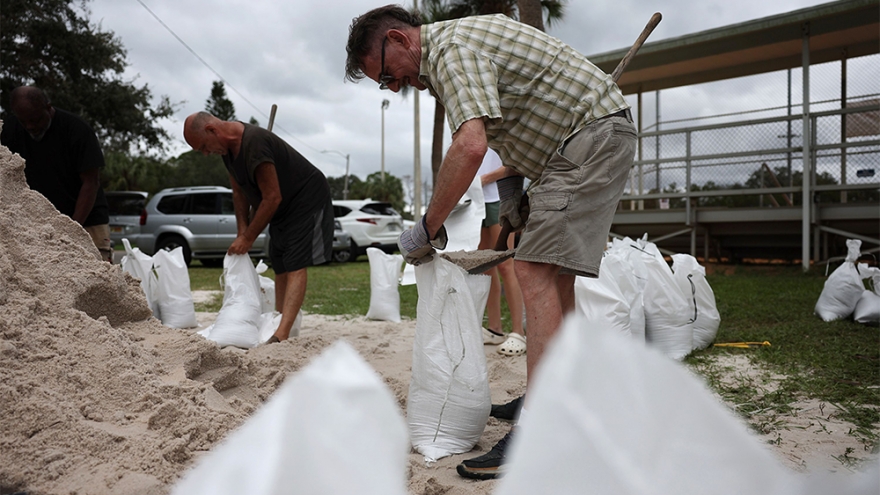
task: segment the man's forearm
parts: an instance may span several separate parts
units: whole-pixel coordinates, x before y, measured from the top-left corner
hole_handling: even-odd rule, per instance
[[[453,141],[443,161],[439,172],[431,201],[425,216],[426,224],[430,235],[436,234],[460,199],[466,193],[478,171],[487,149],[484,126],[482,120],[474,119],[463,124],[453,137]]]
[[[81,225],[86,221],[94,206],[99,185],[98,179],[97,168],[95,173],[90,173],[82,174],[82,185],[78,194],[73,215],[70,217]]]

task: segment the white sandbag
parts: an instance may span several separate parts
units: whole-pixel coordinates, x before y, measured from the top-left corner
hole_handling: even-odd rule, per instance
[[[189,272],[184,259],[182,247],[178,247],[170,251],[160,249],[153,257],[153,265],[157,280],[157,298],[162,324],[172,328],[190,328],[198,326],[190,284]]]
[[[462,250],[469,251],[478,249],[481,236],[482,223],[485,216],[485,200],[482,188],[482,183],[479,176],[475,176],[467,191],[462,197],[444,222],[448,238],[448,242],[444,251],[452,252]]]
[[[644,238],[637,242],[633,256],[643,262],[647,272],[647,276],[643,298],[646,323],[646,341],[672,359],[681,360],[693,350],[693,311],[680,291],[670,268],[655,245]]]
[[[695,495],[792,494],[791,487],[798,487],[793,473],[783,466],[761,440],[708,390],[702,381],[682,366],[669,361],[655,349],[632,345],[630,340],[612,332],[592,331],[600,322],[580,317],[567,318],[556,339],[550,344],[530,384],[527,403],[528,417],[513,440],[507,471],[496,490],[499,495],[566,494],[629,495]]]
[[[866,269],[866,274],[870,275],[872,290],[864,290],[862,294],[857,302],[853,312],[853,318],[855,322],[866,324],[876,324],[880,323],[880,268],[874,267]]]
[[[224,259],[224,296],[222,305],[213,325],[197,333],[217,343],[222,347],[227,346],[234,346],[242,348],[251,348],[260,344],[261,307],[260,300],[260,290],[258,276],[248,255],[227,255]]]
[[[412,364],[412,374],[407,403],[407,418],[412,446],[430,461],[453,454],[467,452],[476,444],[484,430],[491,406],[487,369],[482,338],[482,321],[491,279],[484,275],[468,275],[464,270],[444,259],[435,256],[434,261],[416,267],[417,285],[419,295]]]
[[[388,254],[378,248],[366,248],[370,267],[370,278],[371,286],[369,310],[365,316],[369,319],[396,322],[400,322],[400,296],[398,287],[403,267],[404,259],[401,254]]]
[[[134,277],[140,280],[140,285],[144,292],[148,304],[155,318],[160,318],[160,311],[157,298],[157,281],[156,276],[152,269],[153,265],[153,260],[152,256],[147,255],[138,248],[132,248],[127,238],[121,239],[126,252],[120,263],[123,271],[129,273]]]
[[[297,374],[289,377],[260,409],[207,455],[173,487],[172,495],[336,495],[341,494],[404,495],[409,450],[406,429],[394,396],[378,375],[348,343],[337,341]]]
[[[815,307],[814,312],[826,322],[849,317],[853,313],[855,306],[865,289],[859,269],[856,263],[860,254],[861,241],[857,239],[850,239],[846,241],[847,254],[843,263],[833,271],[826,281]]]
[[[270,278],[262,275],[269,267],[260,259],[255,268],[257,273],[260,286],[261,304],[261,312],[264,313],[276,311],[275,302],[275,282]]]
[[[618,285],[630,304],[630,324],[633,337],[646,342],[646,322],[644,308],[644,294],[648,276],[647,269],[635,242],[628,238],[614,239],[608,249],[608,253],[613,253],[621,257],[621,264],[610,265],[613,271],[612,276],[618,281]]]
[[[631,265],[620,253],[610,251],[605,253],[602,259],[598,278],[576,277],[575,286],[575,309],[579,314],[587,316],[596,321],[601,321],[600,329],[609,329],[634,338],[644,344],[645,334],[644,315],[641,298]],[[633,315],[642,316],[633,326]]]
[[[259,342],[266,342],[276,331],[281,321],[282,314],[276,311],[264,312],[260,317],[259,336]],[[302,326],[303,316],[302,309],[297,314],[289,334],[289,338],[295,337],[299,336],[300,330]]]
[[[693,256],[686,254],[674,254],[672,268],[674,277],[688,302],[690,308],[694,308],[693,337],[693,349],[705,349],[714,342],[720,323],[720,315],[717,309],[714,293],[706,278],[705,268],[699,265],[698,261]]]

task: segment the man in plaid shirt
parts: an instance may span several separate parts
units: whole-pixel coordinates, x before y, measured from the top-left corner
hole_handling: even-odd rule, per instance
[[[431,260],[436,249],[444,249],[447,240],[443,222],[472,183],[488,147],[499,152],[508,174],[497,182],[501,198],[500,221],[523,231],[515,258],[516,275],[521,282],[528,328],[527,374],[531,378],[545,348],[561,324],[563,316],[574,309],[574,276],[597,277],[601,258],[614,215],[632,165],[637,135],[624,97],[611,78],[568,45],[536,29],[502,15],[480,16],[423,25],[417,13],[412,13],[399,6],[391,5],[372,10],[353,21],[347,46],[346,78],[355,82],[367,76],[393,92],[428,89],[445,107],[453,138],[436,179],[432,200],[424,216],[410,229],[401,234],[398,244],[407,262],[417,265]],[[460,463],[458,473],[468,478],[491,479],[501,474],[510,432],[488,454]],[[523,176],[531,179],[527,202],[521,203]],[[522,408],[518,421],[524,422],[526,410]]]

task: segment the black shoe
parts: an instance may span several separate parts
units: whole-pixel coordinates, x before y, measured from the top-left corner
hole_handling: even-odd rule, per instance
[[[512,428],[503,438],[496,443],[488,453],[472,459],[466,460],[459,464],[456,469],[459,475],[465,478],[483,480],[494,479],[503,475],[503,465],[506,461],[506,452],[513,432]]]
[[[498,405],[492,404],[490,412],[490,416],[503,421],[510,422],[516,422],[519,416],[524,400],[525,394],[505,404]]]

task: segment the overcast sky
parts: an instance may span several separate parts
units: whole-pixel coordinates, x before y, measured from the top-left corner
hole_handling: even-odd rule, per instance
[[[91,20],[117,36],[126,48],[129,66],[124,76],[140,86],[146,82],[155,98],[165,94],[179,106],[174,118],[163,123],[174,139],[170,153],[176,155],[188,149],[182,138],[182,122],[188,114],[204,109],[213,81],[223,78],[238,119],[247,121],[253,116],[265,127],[272,103],[278,105],[274,131],[331,177],[345,173],[345,154],[350,155],[351,173],[362,179],[381,168],[382,99],[391,101],[385,113],[385,170],[399,177],[413,174],[413,96],[406,98],[381,90],[369,79],[356,84],[344,81],[345,46],[351,19],[385,2],[373,0],[213,0],[91,0]],[[818,0],[613,0],[570,0],[563,22],[547,30],[588,56],[629,47],[655,10],[663,13],[663,20],[647,42],[656,41],[826,3]],[[429,176],[433,100],[427,92],[420,93],[422,176]],[[160,23],[144,5],[181,38],[192,52]],[[702,112],[712,114],[713,108],[704,108]]]

